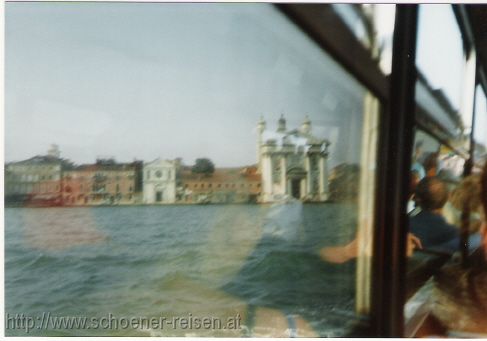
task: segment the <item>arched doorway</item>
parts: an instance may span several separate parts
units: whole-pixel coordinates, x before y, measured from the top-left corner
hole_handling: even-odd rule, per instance
[[[307,173],[303,168],[299,167],[294,167],[287,170],[287,193],[296,199],[300,199],[304,197],[306,193],[306,179]]]
[[[301,179],[291,179],[291,193],[289,194],[293,195],[291,196],[297,199],[301,198]]]

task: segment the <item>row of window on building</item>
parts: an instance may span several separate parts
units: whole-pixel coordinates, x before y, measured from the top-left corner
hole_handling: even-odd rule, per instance
[[[216,169],[212,175],[194,175],[190,168],[182,165],[180,160],[167,160],[157,159],[151,162],[135,161],[131,163],[118,163],[111,159],[98,159],[96,163],[76,166],[58,156],[47,155],[34,157],[24,161],[8,163],[5,167],[5,205],[55,204],[69,206],[98,205],[109,204],[107,205],[196,203],[209,202],[221,203],[238,202],[256,202],[260,187],[260,177],[243,172],[241,168],[227,169]]]

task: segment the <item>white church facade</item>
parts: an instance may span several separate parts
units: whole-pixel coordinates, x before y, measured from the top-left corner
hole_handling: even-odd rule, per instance
[[[146,204],[165,204],[174,203],[176,200],[176,181],[177,161],[157,159],[151,162],[144,163],[143,172],[143,202]]]
[[[329,142],[325,139],[317,138],[311,134],[311,122],[307,116],[300,128],[287,131],[286,126],[286,121],[282,115],[278,122],[277,131],[266,130],[266,122],[261,118],[257,126],[258,139],[257,140],[258,170],[261,174],[262,180],[261,202],[266,203],[278,201],[288,196],[304,201],[313,202],[322,202],[328,200],[328,178],[327,163]]]

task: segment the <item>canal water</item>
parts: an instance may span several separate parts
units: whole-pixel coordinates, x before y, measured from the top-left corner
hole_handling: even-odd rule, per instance
[[[338,204],[309,204],[293,203],[282,205],[194,205],[73,208],[5,208],[5,311],[10,317],[16,314],[37,317],[48,312],[53,316],[76,316],[101,317],[110,314],[115,317],[146,317],[205,316],[224,319],[240,314],[242,329],[237,330],[152,328],[148,327],[117,329],[36,328],[27,334],[25,330],[8,328],[6,335],[81,336],[285,336],[285,328],[297,327],[302,329],[301,336],[342,336],[354,309],[355,262],[339,265],[327,264],[320,259],[318,252],[321,247],[347,243],[354,237],[356,222],[354,206]]]

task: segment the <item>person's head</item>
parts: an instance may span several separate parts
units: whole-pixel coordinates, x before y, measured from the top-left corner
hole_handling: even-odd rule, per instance
[[[420,206],[422,210],[427,211],[434,211],[441,210],[447,201],[448,197],[448,191],[445,185],[441,180],[433,176],[429,176],[431,177],[426,177],[421,180],[416,187],[415,192],[415,199],[416,203]]]

